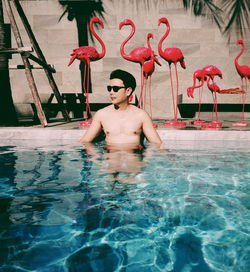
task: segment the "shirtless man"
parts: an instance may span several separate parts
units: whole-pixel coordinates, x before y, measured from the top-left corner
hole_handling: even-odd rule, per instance
[[[159,147],[162,142],[157,132],[154,128],[150,116],[143,110],[133,105],[129,104],[129,98],[135,89],[136,87],[136,79],[129,73],[119,69],[113,71],[110,75],[110,80],[107,89],[109,93],[112,104],[96,112],[89,128],[80,141],[82,143],[87,143],[92,142],[99,133],[103,130],[106,136],[106,144],[119,147],[119,150],[123,146],[139,146],[141,143],[141,136],[143,133],[149,142]]]

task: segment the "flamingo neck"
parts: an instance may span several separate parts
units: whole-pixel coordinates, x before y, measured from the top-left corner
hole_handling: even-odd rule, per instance
[[[148,48],[152,51],[151,45],[150,42],[150,38],[151,38],[153,37],[148,37],[147,40],[147,44]]]
[[[94,37],[98,40],[101,45],[102,49],[101,53],[99,53],[99,57],[101,58],[104,57],[104,56],[106,52],[106,50],[104,42],[102,40],[95,31],[93,27],[93,22],[91,22],[90,26],[90,30]]]
[[[238,62],[238,61],[240,57],[243,53],[245,48],[244,49],[244,44],[241,44],[242,46],[241,50],[238,54],[235,59],[235,64],[237,68],[240,66]]]
[[[130,55],[125,53],[125,52],[124,48],[126,43],[132,38],[135,32],[135,25],[132,23],[130,23],[131,27],[132,27],[131,31],[129,35],[122,43],[120,49],[121,54],[125,59],[130,60],[132,59]]]
[[[194,83],[193,88],[194,89],[202,87],[204,84],[204,79],[202,79],[200,84],[198,85],[196,85],[196,82]]]
[[[165,33],[160,40],[158,44],[158,51],[161,57],[162,56],[163,58],[164,53],[162,49],[162,46],[163,42],[169,34],[170,30],[170,26],[168,22],[164,23],[166,24],[166,31]]]
[[[211,89],[213,85],[214,84],[210,84],[211,77],[208,77],[207,81],[207,85],[209,89]]]

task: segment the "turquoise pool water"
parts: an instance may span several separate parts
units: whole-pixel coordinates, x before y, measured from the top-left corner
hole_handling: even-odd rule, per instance
[[[107,152],[101,144],[95,145],[89,151],[72,142],[50,142],[2,141],[0,148],[0,272],[30,271],[53,272],[89,272],[93,271],[150,272],[162,271],[187,272],[248,272],[250,265],[250,149],[249,142],[239,144],[233,142],[221,143],[213,141],[209,142],[178,142],[166,143],[166,149],[160,152],[149,147],[143,152],[128,153],[124,152]]]

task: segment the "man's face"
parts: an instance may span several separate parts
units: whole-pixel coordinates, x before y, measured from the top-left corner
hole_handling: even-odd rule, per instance
[[[124,85],[123,81],[119,79],[111,79],[109,82],[109,86],[114,87],[115,85],[115,88],[114,89],[112,88],[110,92],[109,91],[110,98],[113,104],[118,104],[127,101],[128,98],[131,92],[131,88],[126,88]],[[117,87],[122,87],[116,93],[115,90],[113,90]]]

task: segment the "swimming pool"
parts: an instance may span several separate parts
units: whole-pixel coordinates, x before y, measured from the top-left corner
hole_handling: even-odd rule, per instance
[[[31,141],[13,141],[3,140],[0,147],[0,262],[1,272],[24,271],[59,272],[124,271],[128,272],[169,271],[215,272],[219,271],[244,272],[249,271],[250,263],[250,200],[249,196],[250,178],[250,149],[249,142],[193,142],[175,141],[166,143],[166,149],[161,152],[149,147],[143,152],[106,152],[101,143],[94,145],[93,149],[87,150],[71,141],[55,141],[51,142]]]

